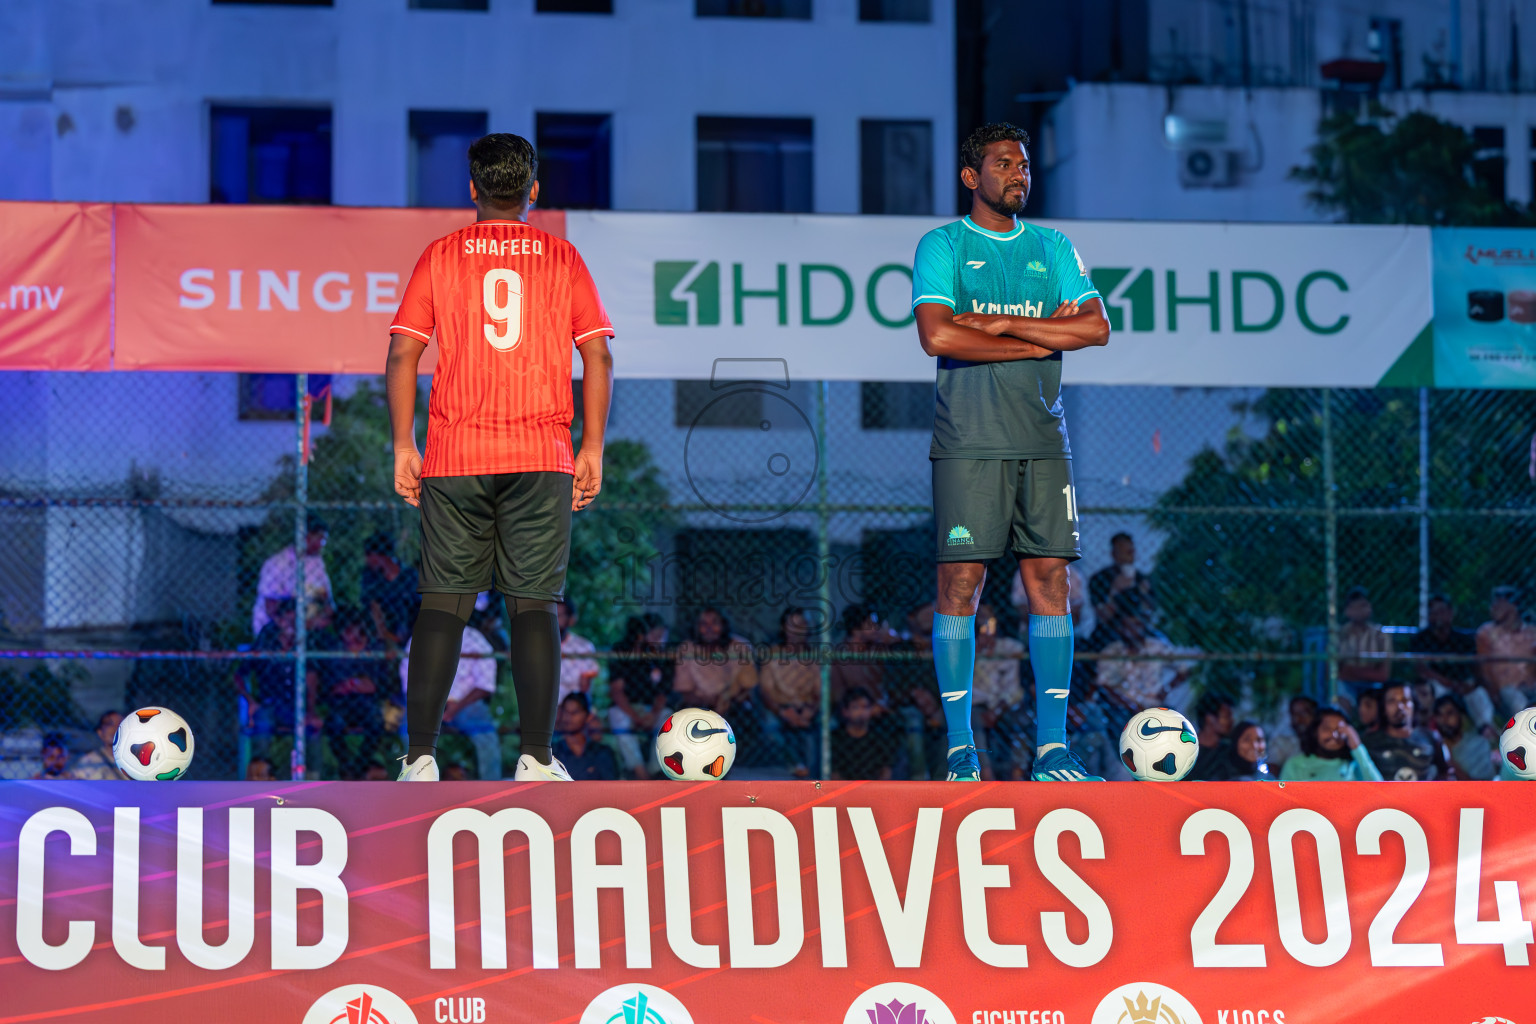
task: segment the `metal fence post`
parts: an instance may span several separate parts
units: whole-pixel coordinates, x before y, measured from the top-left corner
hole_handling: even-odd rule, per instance
[[[1336,703],[1338,698],[1338,639],[1337,519],[1331,415],[1332,389],[1325,387],[1322,391],[1321,427],[1324,499],[1326,614],[1327,616],[1327,669],[1328,703]]]
[[[294,743],[291,758],[291,776],[294,781],[304,780],[306,769],[306,721],[307,717],[306,654],[307,649],[305,563],[307,544],[307,462],[305,449],[307,373],[298,373],[296,377],[295,432],[295,509],[294,532],[295,569],[294,586],[295,612],[294,713]]]
[[[820,568],[820,602],[828,617],[825,627],[826,652],[831,653],[833,607],[832,603],[830,529],[828,452],[826,438],[828,393],[829,383],[824,379],[817,384],[815,401],[817,458],[817,534],[818,564]],[[821,767],[820,776],[824,781],[830,778],[832,696],[831,691],[831,661],[822,657],[821,668]]]
[[[1430,576],[1430,526],[1429,513],[1430,491],[1429,477],[1430,467],[1429,388],[1419,388],[1419,624],[1420,629],[1428,627],[1427,617],[1431,583]]]

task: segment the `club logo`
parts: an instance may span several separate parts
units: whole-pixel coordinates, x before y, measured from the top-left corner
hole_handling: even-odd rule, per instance
[[[418,1024],[417,1018],[405,1001],[391,991],[375,985],[353,984],[336,988],[322,995],[311,1007],[303,1019],[302,1024]]]
[[[920,986],[903,982],[888,982],[866,990],[850,1005],[842,1024],[955,1024],[955,1018],[950,1010],[937,996]]]
[[[964,526],[958,525],[951,528],[947,536],[947,542],[949,546],[974,545],[974,540],[970,531]]]
[[[1040,261],[1036,260],[1032,260],[1026,265],[1026,269],[1031,273],[1045,276],[1048,272],[1046,266]]]
[[[677,997],[663,989],[643,984],[626,984],[607,989],[591,1001],[581,1016],[579,1024],[694,1024],[692,1017]]]
[[[1091,1019],[1091,1024],[1203,1024],[1199,1014],[1188,1000],[1177,992],[1165,986],[1151,982],[1137,982],[1121,986],[1108,994],[1101,1000]]]

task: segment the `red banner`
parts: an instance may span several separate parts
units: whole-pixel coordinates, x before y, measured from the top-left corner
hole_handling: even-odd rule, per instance
[[[473,210],[369,209],[332,207],[119,205],[118,210],[118,284],[115,368],[126,369],[279,372],[382,373],[388,345],[388,328],[412,268],[427,243],[474,220]],[[531,219],[545,230],[563,234],[563,214],[535,212]],[[423,359],[424,371],[435,363],[435,346]]]
[[[1536,896],[1536,848],[1529,839],[1536,787],[1504,784],[982,784],[730,783],[699,784],[234,784],[0,783],[0,1024],[187,1020],[375,1024],[728,1024],[1317,1024],[1536,1020],[1536,969],[1529,963]]]
[[[0,248],[0,370],[104,370],[110,367],[112,280],[112,206],[105,204],[17,202],[3,204],[4,246]]]

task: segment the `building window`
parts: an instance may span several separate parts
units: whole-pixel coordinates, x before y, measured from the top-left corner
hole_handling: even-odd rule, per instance
[[[861,123],[861,211],[866,214],[932,215],[933,210],[932,125],[925,121],[891,121],[865,120]]]
[[[611,209],[611,114],[543,113],[536,114],[536,146],[539,160],[540,206],[557,209]]]
[[[243,421],[291,420],[295,418],[297,375],[273,373],[244,373],[238,375],[238,418]],[[312,397],[320,397],[331,384],[331,376],[327,374],[310,374],[307,378],[307,392]]]
[[[869,22],[885,21],[890,22],[909,22],[926,23],[932,20],[931,0],[859,0],[859,20]]]
[[[861,427],[865,430],[931,430],[934,422],[935,400],[934,384],[924,382],[862,382],[860,386],[860,403]]]
[[[807,20],[811,18],[811,0],[695,0],[696,17],[740,17],[773,18]]]
[[[535,13],[568,13],[613,14],[613,0],[536,0]]]
[[[804,213],[813,210],[812,165],[812,121],[808,118],[699,117],[697,121],[697,209],[703,211]]]
[[[1367,38],[1367,47],[1373,58],[1385,65],[1379,88],[1389,91],[1400,91],[1403,87],[1403,60],[1402,21],[1398,19],[1372,17],[1370,21],[1370,26]]]
[[[211,108],[211,156],[210,201],[216,203],[266,203],[325,204],[331,203],[332,137],[330,108],[215,106]]]
[[[436,111],[414,110],[409,112],[410,205],[418,207],[461,208],[471,206],[468,190],[469,175],[467,151],[470,144],[486,134],[487,114],[482,111]]]
[[[769,391],[761,387],[735,387],[736,384],[761,384],[753,381],[728,382],[724,383],[707,380],[674,380],[674,424],[678,427],[750,428],[755,430],[762,427],[765,412],[764,395],[780,396],[802,412],[811,407],[812,399],[809,382],[792,380],[786,390],[777,384],[768,384]],[[770,405],[778,409],[779,403],[770,401]]]
[[[1473,127],[1472,134],[1475,149],[1473,167],[1476,178],[1483,183],[1496,200],[1503,201],[1506,197],[1505,130],[1501,127]]]
[[[409,0],[408,9],[429,10],[482,11],[489,11],[489,0]]]

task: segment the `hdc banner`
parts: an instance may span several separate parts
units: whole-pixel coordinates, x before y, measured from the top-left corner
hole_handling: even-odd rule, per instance
[[[690,1024],[1364,1024],[1528,1019],[1536,1003],[1531,951],[1536,852],[1529,838],[1536,788],[1504,784],[936,784],[701,783],[381,785],[365,783],[229,784],[0,783],[0,1022],[259,1021],[263,1024]]]
[[[0,247],[0,370],[106,370],[110,364],[112,280],[112,207],[107,204],[19,202],[4,204],[0,219],[5,244]]]
[[[1107,348],[1069,353],[1062,367],[1067,383],[1208,386],[1429,386],[1430,232],[1418,227],[1045,221],[1072,239],[1105,299],[1114,333]],[[708,378],[714,357],[785,358],[794,378],[932,381],[935,361],[922,353],[909,311],[912,260],[919,238],[946,218],[603,213],[569,213],[567,235],[584,254],[620,335],[615,365],[622,376]]]
[[[414,264],[428,242],[474,221],[473,210],[370,209],[269,206],[170,206],[120,205],[117,210],[118,286],[115,366],[120,369],[286,372],[382,373],[388,346],[388,328]],[[545,230],[560,234],[563,214],[535,214],[532,222]],[[435,345],[423,357],[422,368],[429,372],[436,359]]]

